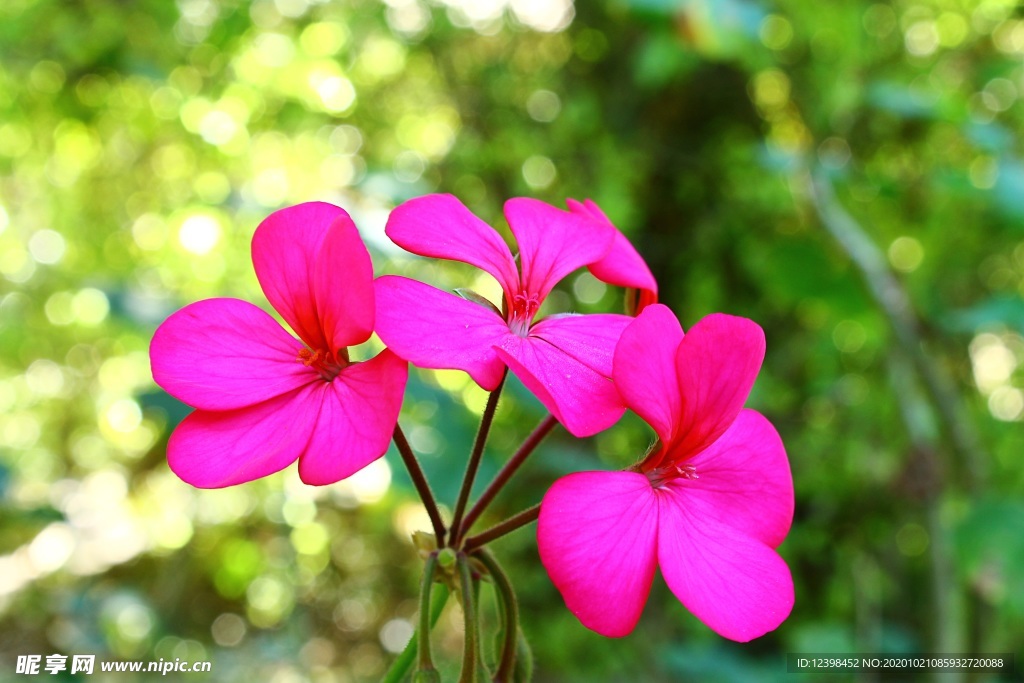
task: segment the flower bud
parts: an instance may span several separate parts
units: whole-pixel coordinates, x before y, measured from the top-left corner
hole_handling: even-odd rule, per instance
[[[433,534],[423,531],[416,531],[412,533],[412,540],[413,544],[421,558],[426,559],[430,554],[436,550],[436,539]]]
[[[451,548],[443,548],[438,554],[438,563],[444,570],[450,570],[455,564],[457,560],[456,552]]]

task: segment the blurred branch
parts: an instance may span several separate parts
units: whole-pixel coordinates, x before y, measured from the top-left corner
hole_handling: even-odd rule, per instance
[[[920,390],[919,384],[914,375],[914,366],[904,353],[895,349],[888,357],[889,372],[903,419],[917,458],[924,466],[910,472],[921,486],[925,501],[925,524],[929,535],[930,565],[932,576],[932,601],[937,632],[936,652],[964,652],[965,633],[963,627],[964,603],[957,582],[945,531],[942,524],[940,510],[942,490],[946,480],[936,453],[943,447],[930,419],[933,414]],[[958,681],[964,676],[948,672],[940,675],[940,680]]]
[[[906,291],[889,268],[882,252],[871,240],[863,229],[837,201],[831,184],[822,173],[805,172],[802,177],[804,188],[822,224],[850,257],[861,272],[872,295],[887,318],[904,353],[909,357],[922,380],[962,461],[967,477],[967,489],[975,493],[984,481],[987,459],[974,428],[969,419],[965,417],[953,382],[927,353],[918,321]]]
[[[960,652],[964,650],[963,597],[957,581],[940,514],[943,493],[948,489],[948,477],[939,455],[948,450],[939,437],[933,418],[937,412],[951,435],[955,450],[960,453],[968,477],[967,488],[976,492],[981,482],[983,457],[972,426],[962,414],[957,393],[951,381],[925,350],[919,324],[906,291],[888,267],[883,255],[864,230],[836,200],[831,183],[821,174],[804,173],[803,178],[805,189],[822,223],[860,270],[875,300],[885,315],[896,336],[898,347],[889,354],[889,373],[916,459],[922,461],[925,471],[914,476],[925,479],[923,488],[925,519],[931,547],[932,602],[936,627],[935,648],[937,652]],[[954,681],[964,680],[962,674],[946,673],[941,680]],[[926,388],[930,401],[919,390],[919,380]]]

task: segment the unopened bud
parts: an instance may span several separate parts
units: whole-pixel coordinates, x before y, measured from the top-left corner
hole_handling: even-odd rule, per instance
[[[430,554],[436,550],[436,539],[433,534],[423,531],[416,531],[411,534],[413,544],[422,558],[426,559]]]
[[[439,552],[437,557],[438,563],[442,568],[447,570],[452,568],[456,564],[457,558],[456,552],[451,548],[444,548]]]
[[[521,628],[518,632],[517,643],[517,652],[512,679],[514,683],[529,683],[532,679],[534,666],[532,650]]]

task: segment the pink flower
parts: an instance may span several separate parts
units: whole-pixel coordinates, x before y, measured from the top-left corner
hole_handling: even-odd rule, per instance
[[[353,222],[345,211],[327,203],[307,203],[275,212],[260,224],[253,237],[252,254],[256,274],[268,300],[300,338],[294,338],[265,311],[245,301],[223,298],[195,302],[170,316],[155,332],[150,351],[154,380],[170,394],[196,408],[173,432],[168,445],[168,464],[181,479],[199,488],[217,488],[245,482],[279,471],[298,458],[300,478],[310,484],[330,484],[348,476],[385,454],[399,413],[407,375],[407,364],[387,349],[366,362],[349,362],[347,347],[368,340],[374,325],[373,264]]]
[[[572,271],[606,258],[618,232],[608,221],[560,210],[533,199],[512,199],[505,204],[504,212],[519,247],[519,267],[500,235],[451,195],[432,195],[411,200],[393,210],[385,231],[394,242],[413,253],[464,262],[478,267],[495,276],[504,293],[504,313],[489,305],[467,300],[405,277],[387,276],[377,279],[377,333],[400,356],[421,367],[465,370],[483,389],[492,390],[499,384],[506,364],[571,433],[585,437],[607,428],[622,416],[625,407],[610,380],[615,343],[631,318],[614,314],[552,315],[536,321],[537,312],[554,286]]]
[[[674,315],[663,305],[652,305],[625,330],[614,356],[614,379],[627,404],[655,429],[661,442],[633,471],[576,473],[558,480],[543,498],[537,535],[541,560],[569,608],[586,627],[611,638],[627,635],[637,624],[658,566],[672,592],[691,612],[722,637],[746,642],[776,628],[789,615],[795,598],[789,568],[774,549],[783,541],[791,525],[794,505],[792,479],[783,444],[771,424],[757,412],[742,408],[760,367],[765,349],[763,331],[750,320],[717,314],[698,322],[685,337]]]
[[[597,279],[610,284],[635,289],[638,293],[634,313],[639,314],[647,306],[657,302],[658,298],[657,284],[646,263],[625,236],[616,229],[614,234],[612,246],[605,257],[587,267]],[[606,215],[594,201],[587,199],[583,203],[569,198],[567,204],[571,212],[609,225],[613,225]]]

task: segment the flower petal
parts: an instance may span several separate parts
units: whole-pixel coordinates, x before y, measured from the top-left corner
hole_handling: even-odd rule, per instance
[[[497,231],[477,217],[454,196],[446,194],[435,194],[416,198],[405,202],[394,209],[388,219],[385,233],[397,244],[408,251],[424,256],[454,260],[477,266],[494,276],[506,294],[518,291],[518,273],[511,252]]]
[[[588,269],[597,279],[610,284],[642,290],[641,301],[642,307],[638,308],[638,313],[645,306],[657,301],[658,288],[654,277],[646,263],[623,233],[616,228],[611,247],[606,255],[598,261],[589,265]],[[596,203],[588,199],[581,203],[569,198],[566,203],[572,213],[592,219],[614,227],[612,223]]]
[[[314,380],[317,374],[297,360],[302,344],[286,332],[270,315],[248,302],[226,297],[195,302],[172,314],[155,332],[149,349],[154,380],[169,393],[185,403],[204,410],[231,410],[255,404],[291,391]]]
[[[595,262],[607,255],[615,231],[613,227],[571,213],[530,198],[515,198],[505,202],[504,213],[518,244],[521,269],[521,291],[542,300],[559,281],[574,270]]]
[[[648,596],[654,575],[657,522],[656,498],[646,476],[631,472],[580,472],[565,477],[555,482],[545,495],[541,504],[537,535],[540,558],[552,581],[562,595],[569,610],[588,628],[608,637],[621,637],[631,632],[638,621]]]
[[[628,316],[613,314],[560,314],[546,317],[530,328],[530,336],[539,337],[600,374],[608,378],[612,376],[613,357],[616,346],[623,331],[633,319]]]
[[[523,338],[510,334],[495,348],[499,356],[523,383],[562,424],[569,432],[578,437],[590,436],[611,426],[621,417],[625,408],[612,382],[589,367],[542,339],[534,337]]]
[[[326,350],[336,352],[342,348],[363,343],[370,338],[373,330],[375,308],[374,301],[373,268],[370,256],[354,223],[347,213],[343,212],[334,219],[325,235],[313,263],[313,284],[319,323],[328,344]]]
[[[791,526],[794,509],[794,489],[789,463],[780,437],[770,422],[756,411],[745,409],[727,431],[704,451],[687,462],[696,469],[697,479],[677,479],[668,484],[688,500],[693,499],[702,501],[704,514],[774,548],[781,544]]]
[[[325,236],[336,219],[349,216],[340,207],[321,202],[310,202],[278,210],[262,221],[255,231],[252,242],[252,258],[257,277],[265,294],[272,305],[305,343],[315,350],[330,350],[317,312],[314,277],[317,255]]]
[[[171,470],[185,482],[200,488],[220,488],[253,480],[277,472],[290,464],[305,450],[319,411],[319,396],[313,383],[291,392],[239,410],[223,411],[197,410],[185,418],[171,435],[167,449],[168,462]]]
[[[726,431],[739,414],[755,381],[765,354],[765,338],[761,327],[749,319],[722,314],[713,314],[704,318],[691,328],[679,346],[676,362],[680,390],[683,400],[675,425],[676,440],[669,449],[676,458],[685,458],[696,454],[711,444]]]
[[[767,545],[720,521],[708,502],[685,494],[690,493],[669,487],[657,490],[659,514],[658,545],[658,562],[668,586],[685,607],[719,635],[736,641],[745,642],[776,629],[790,614],[794,601],[794,591],[790,571],[783,559]]]
[[[645,309],[623,332],[614,354],[613,379],[627,406],[653,427],[663,443],[670,443],[675,433],[675,424],[681,411],[682,401],[677,377],[676,360],[679,346],[683,339],[683,331],[675,315],[665,305],[657,304]]]
[[[489,391],[497,387],[504,373],[504,365],[494,352],[493,346],[510,334],[507,324],[491,310],[420,282],[399,276],[382,276],[375,281],[376,297],[376,330],[385,344],[401,357],[419,367],[441,369],[457,369],[465,371],[482,387]]]
[[[407,378],[407,363],[388,350],[384,350],[371,360],[346,366],[333,381],[322,383],[318,388],[322,401],[319,416],[306,450],[299,460],[299,476],[306,484],[323,485],[334,483],[351,475],[382,456],[387,450],[397,422]]]

